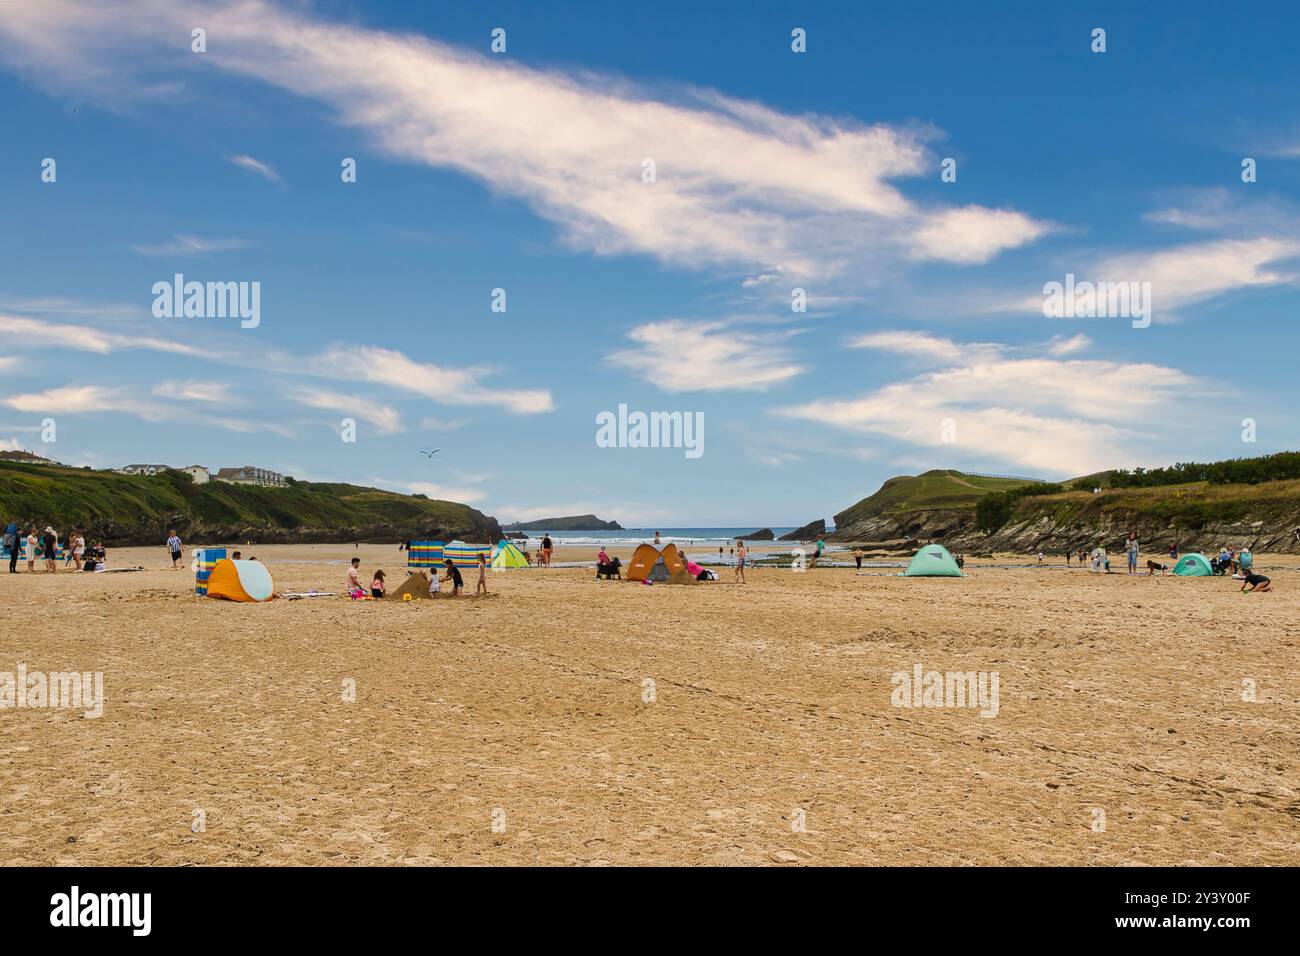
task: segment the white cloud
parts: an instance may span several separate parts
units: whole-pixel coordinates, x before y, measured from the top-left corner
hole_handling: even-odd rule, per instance
[[[221,382],[188,381],[177,383],[165,383],[157,385],[151,390],[151,394],[164,399],[176,399],[208,403],[228,403],[233,401],[228,384]]]
[[[356,418],[373,425],[380,434],[395,434],[403,430],[399,413],[392,408],[357,396],[318,388],[301,387],[290,390],[289,395],[293,400],[313,408],[328,410]]]
[[[1154,428],[1169,420],[1181,392],[1195,382],[1180,370],[1147,363],[1121,364],[1116,362],[1005,357],[982,345],[967,351],[958,345],[961,356],[953,366],[880,388],[860,398],[816,401],[776,410],[782,416],[825,424],[852,431],[884,435],[918,447],[943,450],[945,456],[959,454],[974,462],[1004,463],[1056,475],[1075,475],[1128,463],[1145,436],[1130,426],[1135,421]],[[946,440],[946,419],[955,427],[955,441]]]
[[[40,392],[18,394],[0,398],[0,403],[25,413],[74,415],[79,414],[126,414],[153,423],[190,421],[193,413],[168,401],[138,395],[130,388],[118,386],[82,385],[57,387]],[[203,419],[204,427],[216,427],[240,433],[266,431],[293,438],[292,430],[281,424],[260,420],[255,421],[206,414]]]
[[[1205,301],[1228,292],[1249,288],[1274,286],[1294,282],[1297,273],[1277,268],[1279,264],[1300,256],[1300,240],[1280,237],[1259,237],[1250,239],[1221,239],[1178,246],[1158,251],[1122,254],[1103,259],[1076,276],[1076,281],[1151,282],[1150,313],[1155,320],[1168,319],[1171,310]],[[1019,306],[1042,314],[1046,297],[1040,294],[1024,299]],[[1051,279],[1060,283],[1064,276]]]
[[[481,489],[468,486],[449,486],[428,482],[408,482],[403,485],[412,494],[424,494],[427,498],[466,503],[471,503],[482,500],[484,493]]]
[[[783,112],[707,90],[673,88],[654,93],[615,77],[529,68],[510,58],[470,52],[417,36],[381,32],[312,18],[303,6],[252,0],[215,6],[177,0],[138,0],[127,12],[65,0],[47,0],[40,4],[15,4],[0,23],[0,50],[43,82],[104,96],[209,68],[254,77],[336,109],[342,122],[366,132],[382,151],[403,159],[461,171],[524,201],[561,227],[570,244],[602,254],[641,252],[680,266],[761,269],[792,276],[860,275],[864,266],[882,257],[977,262],[1035,239],[1045,227],[1019,212],[978,207],[924,208],[904,197],[893,181],[931,170],[925,131]],[[200,58],[175,41],[201,19],[218,43]],[[231,160],[272,178],[275,170],[248,155]],[[646,158],[656,161],[656,182],[641,181]]]
[[[975,206],[966,206],[935,212],[927,216],[913,235],[913,254],[923,258],[940,259],[963,264],[975,264],[987,262],[1001,251],[1030,243],[1045,234],[1049,227],[1019,212]]]
[[[210,239],[189,235],[177,235],[167,242],[153,245],[131,245],[132,250],[142,255],[151,256],[191,256],[217,252],[245,249],[251,245],[250,241],[239,239]]]
[[[17,438],[4,439],[0,437],[0,451],[18,451],[25,450]]]
[[[940,361],[956,361],[963,353],[963,348],[951,340],[930,335],[925,333],[904,331],[887,331],[866,334],[852,340],[849,345],[854,348],[867,348],[892,352]]]
[[[721,390],[727,389],[760,390],[789,379],[801,373],[804,369],[790,360],[782,342],[786,335],[744,332],[727,322],[706,323],[678,320],[666,320],[640,325],[627,334],[640,347],[613,353],[605,359],[611,364],[631,370],[650,382],[668,391]]]
[[[1056,337],[1048,344],[1048,350],[1051,355],[1060,357],[1087,350],[1092,344],[1092,340],[1087,336],[1080,333],[1071,337]]]
[[[113,333],[89,326],[53,323],[35,319],[0,314],[0,338],[9,338],[15,346],[46,346],[104,354],[109,354],[117,350],[140,349],[192,356],[206,356],[205,350],[177,342],[145,335]]]
[[[311,363],[311,367],[327,369],[330,376],[380,384],[392,389],[417,394],[447,405],[484,405],[501,407],[516,414],[538,414],[552,411],[555,407],[548,390],[491,389],[478,383],[492,371],[484,368],[449,368],[416,361],[398,351],[370,346],[358,348],[340,346],[332,349]]]
[[[252,156],[240,154],[229,157],[231,163],[254,172],[272,181],[280,181],[279,175],[270,165],[258,160]]]

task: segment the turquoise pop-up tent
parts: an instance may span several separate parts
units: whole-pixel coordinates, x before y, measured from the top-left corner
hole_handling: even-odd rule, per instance
[[[1174,567],[1173,574],[1183,576],[1213,576],[1213,571],[1209,561],[1200,553],[1189,553],[1180,558]]]
[[[921,548],[911,561],[903,576],[964,576],[950,552],[942,544],[930,544]]]

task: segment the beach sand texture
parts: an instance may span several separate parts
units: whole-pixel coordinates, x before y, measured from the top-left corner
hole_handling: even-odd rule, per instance
[[[750,571],[750,583],[679,587],[593,582],[591,571],[551,569],[488,574],[493,599],[356,603],[341,597],[244,605],[194,597],[189,570],[171,572],[162,549],[112,551],[112,566],[146,563],[143,574],[0,575],[0,669],[103,671],[107,701],[101,719],[49,708],[0,710],[0,860],[8,864],[1292,864],[1300,863],[1300,580],[1295,559],[1256,559],[1279,590],[1244,597],[1231,580],[1095,576],[1058,566],[1004,571],[971,565],[966,579],[906,579],[843,569]],[[907,709],[891,705],[891,674],[923,668],[999,672],[999,714],[983,720],[974,709]],[[245,548],[270,563],[278,589],[339,589],[344,565],[353,548]],[[401,583],[397,549],[364,546],[362,575],[380,566]],[[1256,682],[1258,701],[1242,701],[1243,679]],[[356,702],[342,699],[345,681],[355,681]]]

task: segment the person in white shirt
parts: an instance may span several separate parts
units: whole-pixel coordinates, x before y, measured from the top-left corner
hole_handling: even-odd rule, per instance
[[[182,543],[174,529],[169,531],[169,536],[167,540],[167,545],[169,549],[172,561],[172,568],[176,569],[180,567],[180,562],[182,555]]]

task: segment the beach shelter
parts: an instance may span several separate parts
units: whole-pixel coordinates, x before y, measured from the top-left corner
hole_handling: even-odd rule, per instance
[[[407,568],[428,568],[441,565],[443,560],[444,543],[440,541],[412,541],[409,546],[407,557]]]
[[[490,558],[493,549],[487,545],[468,545],[461,541],[454,541],[447,544],[443,549],[443,558],[451,558],[458,565],[470,567],[477,562],[478,555],[482,553],[485,557]]]
[[[660,552],[650,544],[644,542],[635,549],[625,571],[625,579],[631,581],[642,581],[648,578],[651,570],[660,558]]]
[[[409,594],[411,599],[428,599],[432,597],[430,590],[430,580],[420,573],[413,573],[398,587],[388,592],[385,597],[386,600],[404,601]]]
[[[502,539],[494,550],[489,563],[494,571],[504,570],[510,568],[521,568],[528,567],[528,563],[521,551],[510,541]]]
[[[964,576],[950,552],[942,544],[930,544],[921,548],[912,559],[903,576]]]
[[[1183,576],[1213,576],[1213,570],[1208,560],[1202,555],[1198,553],[1189,553],[1180,558],[1173,568],[1173,574]]]
[[[663,549],[661,557],[668,575],[667,582],[683,584],[695,583],[695,579],[690,573],[686,565],[686,560],[684,556],[675,545],[670,543]]]
[[[206,548],[204,549],[195,549],[193,553],[193,567],[195,571],[195,593],[199,596],[207,596],[210,576],[217,563],[227,557],[227,548]]]
[[[270,600],[274,593],[273,579],[268,569],[260,561],[223,559],[214,565],[207,580],[207,594],[211,597],[243,602],[260,602]]]

